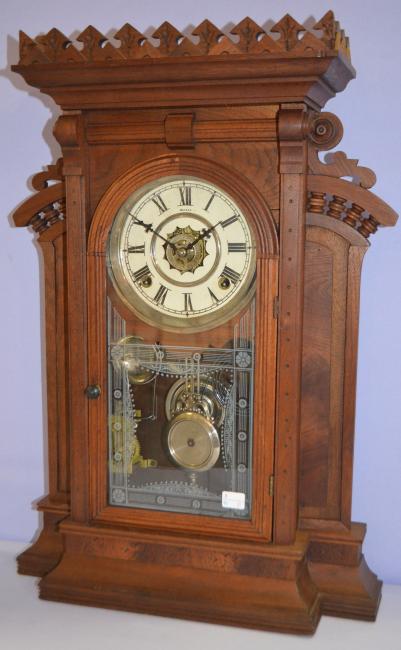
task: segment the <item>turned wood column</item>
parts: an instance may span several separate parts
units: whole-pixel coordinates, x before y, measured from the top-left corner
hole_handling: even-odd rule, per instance
[[[300,409],[302,346],[303,295],[306,195],[307,146],[305,138],[307,133],[307,114],[303,106],[299,104],[290,108],[285,107],[280,110],[278,123],[280,187],[280,260],[279,283],[279,326],[277,360],[276,466],[275,473],[274,540],[280,544],[288,544],[293,543],[297,525]]]

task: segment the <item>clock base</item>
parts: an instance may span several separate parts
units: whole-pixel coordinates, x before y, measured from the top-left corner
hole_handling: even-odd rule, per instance
[[[60,564],[40,581],[40,597],[44,599],[259,629],[312,635],[322,614],[374,620],[380,600],[381,584],[367,566],[360,552],[361,528],[356,524],[346,533],[324,535],[319,532],[320,543],[309,533],[299,532],[295,544],[286,546],[222,542],[159,535],[156,539],[149,535],[77,525],[67,521],[61,524],[65,541],[65,551]],[[326,562],[318,561],[319,554]],[[327,562],[327,552],[332,559]]]
[[[69,506],[66,502],[52,503],[47,496],[37,504],[37,509],[43,513],[43,527],[34,543],[17,557],[18,574],[42,577],[48,573],[57,566],[63,554],[63,539],[58,529],[60,522],[68,516],[69,512]]]

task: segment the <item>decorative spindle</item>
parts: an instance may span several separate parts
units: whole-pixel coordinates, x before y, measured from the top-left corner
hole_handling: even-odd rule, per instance
[[[361,216],[365,209],[354,202],[351,207],[346,210],[346,216],[344,219],[344,223],[346,223],[355,229],[357,227],[358,221],[362,221]]]
[[[334,195],[328,206],[328,213],[327,211],[328,216],[332,217],[336,219],[341,219],[342,213],[344,212],[345,208],[346,199],[336,195]]]
[[[63,197],[59,200],[58,205],[59,219],[61,220],[65,219],[66,215],[66,202],[65,197]]]
[[[379,224],[373,216],[369,216],[369,218],[363,220],[358,230],[365,238],[369,238],[370,234],[375,234],[378,228]]]
[[[34,215],[29,224],[33,229],[36,232],[40,234],[41,233],[45,230],[47,229],[47,224],[44,218],[43,219],[43,214],[44,213],[40,212]]]
[[[51,227],[52,225],[60,220],[60,213],[58,209],[52,204],[43,209],[43,219],[45,222],[47,227]]]
[[[321,192],[310,192],[309,197],[307,208],[307,211],[318,214],[324,213],[326,194]]]

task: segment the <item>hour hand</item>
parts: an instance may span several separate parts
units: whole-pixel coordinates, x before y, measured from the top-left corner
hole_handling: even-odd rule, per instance
[[[135,222],[139,225],[140,225],[144,228],[146,232],[154,232],[152,224],[147,224],[140,220],[136,217],[134,217]]]
[[[171,246],[174,251],[176,250],[176,246],[171,242],[156,231],[153,228],[153,224],[147,224],[140,220],[136,217],[134,217],[135,223],[136,223],[144,228],[146,232],[151,232]]]

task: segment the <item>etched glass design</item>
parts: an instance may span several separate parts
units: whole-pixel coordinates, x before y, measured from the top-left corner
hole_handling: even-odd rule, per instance
[[[148,343],[134,334],[126,336],[126,324],[109,299],[108,305],[109,413],[109,501],[111,505],[225,517],[249,519],[251,512],[253,385],[255,350],[255,300],[234,322],[230,343],[225,347],[185,347]]]

